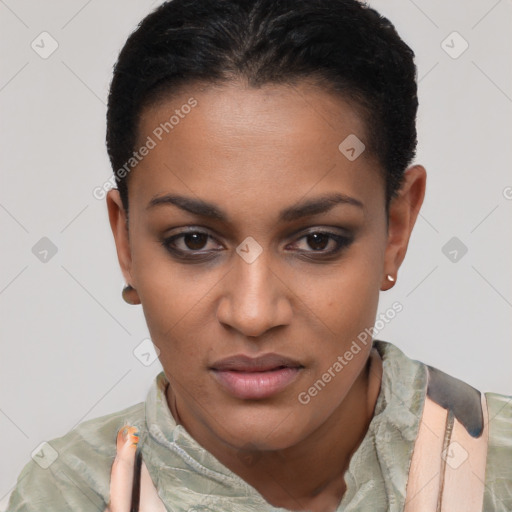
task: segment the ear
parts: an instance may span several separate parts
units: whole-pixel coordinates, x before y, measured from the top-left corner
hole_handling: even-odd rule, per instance
[[[108,212],[110,224],[114,238],[117,252],[118,260],[126,283],[135,287],[132,280],[131,267],[132,262],[126,211],[124,209],[118,189],[113,189],[108,192],[106,198]]]
[[[391,274],[395,279],[399,268],[405,257],[410,237],[418,214],[423,202],[426,186],[426,171],[424,167],[420,165],[414,165],[405,171],[403,184],[400,189],[397,196],[390,201],[389,212],[388,238],[385,251],[384,272],[382,283],[381,290],[386,290],[392,287],[394,283],[387,280],[387,275]]]

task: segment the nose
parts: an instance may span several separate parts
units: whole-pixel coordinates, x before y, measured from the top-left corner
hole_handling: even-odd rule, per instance
[[[286,283],[286,277],[279,272],[278,265],[271,266],[269,253],[264,250],[251,264],[236,254],[233,262],[234,268],[222,279],[223,285],[222,296],[218,304],[217,313],[217,320],[223,324],[231,327],[247,337],[259,337],[272,328],[289,324],[292,317],[292,307],[291,300],[293,294],[290,288],[290,283]]]

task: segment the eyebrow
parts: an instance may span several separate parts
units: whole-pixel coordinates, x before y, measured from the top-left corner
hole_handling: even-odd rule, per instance
[[[296,205],[286,208],[279,213],[279,221],[286,222],[290,222],[302,218],[328,212],[338,204],[349,205],[364,209],[363,203],[357,199],[341,193],[334,193],[307,200],[301,201]],[[229,223],[229,216],[224,212],[215,204],[210,202],[181,195],[173,194],[167,194],[162,196],[158,196],[151,199],[146,208],[148,210],[160,205],[173,205],[192,214],[199,216],[218,220],[222,222]]]

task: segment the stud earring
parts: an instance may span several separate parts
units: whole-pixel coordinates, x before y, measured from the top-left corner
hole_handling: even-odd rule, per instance
[[[386,291],[393,287],[395,285],[396,279],[393,275],[389,274],[386,274],[386,278],[387,284],[383,284],[381,288],[382,291]]]
[[[125,302],[131,305],[135,305],[140,304],[140,300],[139,299],[136,290],[129,284],[123,288],[122,293],[122,297]]]

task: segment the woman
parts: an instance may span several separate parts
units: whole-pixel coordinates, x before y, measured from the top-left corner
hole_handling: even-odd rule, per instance
[[[373,339],[379,293],[393,287],[425,194],[426,170],[420,165],[409,166],[415,154],[417,104],[414,53],[399,37],[390,22],[356,0],[277,1],[273,0],[172,0],[146,17],[124,46],[114,71],[108,106],[107,146],[118,188],[108,192],[107,205],[121,269],[128,285],[122,295],[128,303],[141,305],[164,371],[158,375],[145,403],[83,423],[68,434],[49,443],[59,456],[43,465],[33,461],[24,468],[10,502],[8,511],[77,510],[269,511],[274,510],[348,511],[457,510],[512,511],[512,398],[479,390],[408,357],[390,343]],[[397,302],[386,315],[398,315],[402,306]]]

